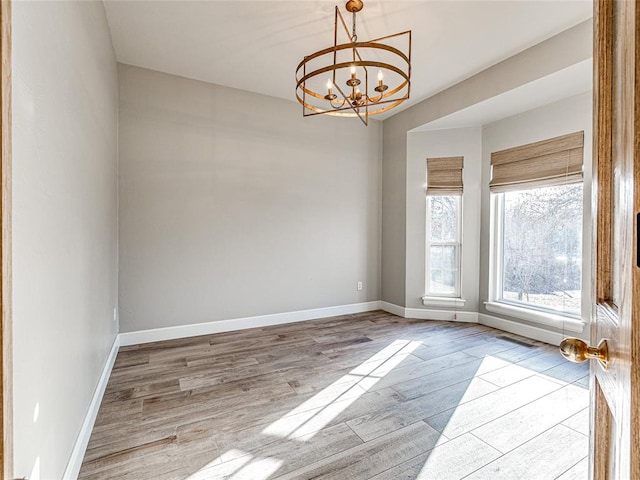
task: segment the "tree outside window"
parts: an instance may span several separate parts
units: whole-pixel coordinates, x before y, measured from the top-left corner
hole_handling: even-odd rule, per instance
[[[503,222],[501,299],[505,301],[524,304],[543,309],[555,310],[564,313],[579,315],[581,302],[582,214],[582,184],[572,184],[531,189],[504,193],[502,217]]]
[[[460,232],[460,195],[436,195],[427,197],[427,240],[426,291],[427,295],[446,296],[459,296]]]

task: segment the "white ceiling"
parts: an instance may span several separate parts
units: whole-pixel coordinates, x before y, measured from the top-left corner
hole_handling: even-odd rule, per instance
[[[345,2],[300,0],[292,1],[222,1],[106,0],[105,6],[117,59],[120,62],[295,101],[294,69],[304,56],[331,45],[333,38],[333,9],[335,4],[342,6]],[[486,68],[589,18],[592,14],[592,0],[554,1],[494,1],[474,0],[420,1],[366,0],[364,9],[358,16],[358,38],[363,40],[412,29],[412,97],[403,107],[416,103]]]

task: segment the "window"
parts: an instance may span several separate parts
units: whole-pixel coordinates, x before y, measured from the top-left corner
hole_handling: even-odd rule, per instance
[[[461,199],[463,191],[463,157],[427,158],[426,234],[425,296],[422,303],[431,306],[461,306],[465,302],[460,298],[461,232]]]
[[[582,184],[562,185],[499,193],[494,197],[496,218],[501,224],[496,227],[501,234],[496,240],[498,266],[497,277],[496,300],[521,306],[576,316],[580,315],[581,297],[582,218]]]
[[[461,195],[438,195],[436,196],[427,196],[427,206],[426,283],[426,294],[432,296],[460,297],[460,263]]]
[[[583,155],[583,131],[564,136],[492,153],[492,178],[490,184],[492,196],[492,259],[490,297],[486,309],[559,327],[567,322],[581,323],[568,317],[581,316],[583,203],[582,171]]]

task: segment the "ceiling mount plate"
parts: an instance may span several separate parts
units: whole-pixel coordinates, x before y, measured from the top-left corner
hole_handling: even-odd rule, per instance
[[[362,10],[363,6],[363,1],[359,0],[351,0],[347,1],[346,6],[345,5],[346,10],[352,13],[356,13]]]

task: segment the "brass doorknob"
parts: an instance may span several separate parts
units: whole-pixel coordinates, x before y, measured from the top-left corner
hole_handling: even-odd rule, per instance
[[[574,338],[570,337],[563,340],[560,345],[561,354],[570,361],[580,363],[592,358],[598,359],[605,369],[608,365],[608,345],[607,340],[602,340],[597,347],[591,347],[584,341],[578,338]]]

